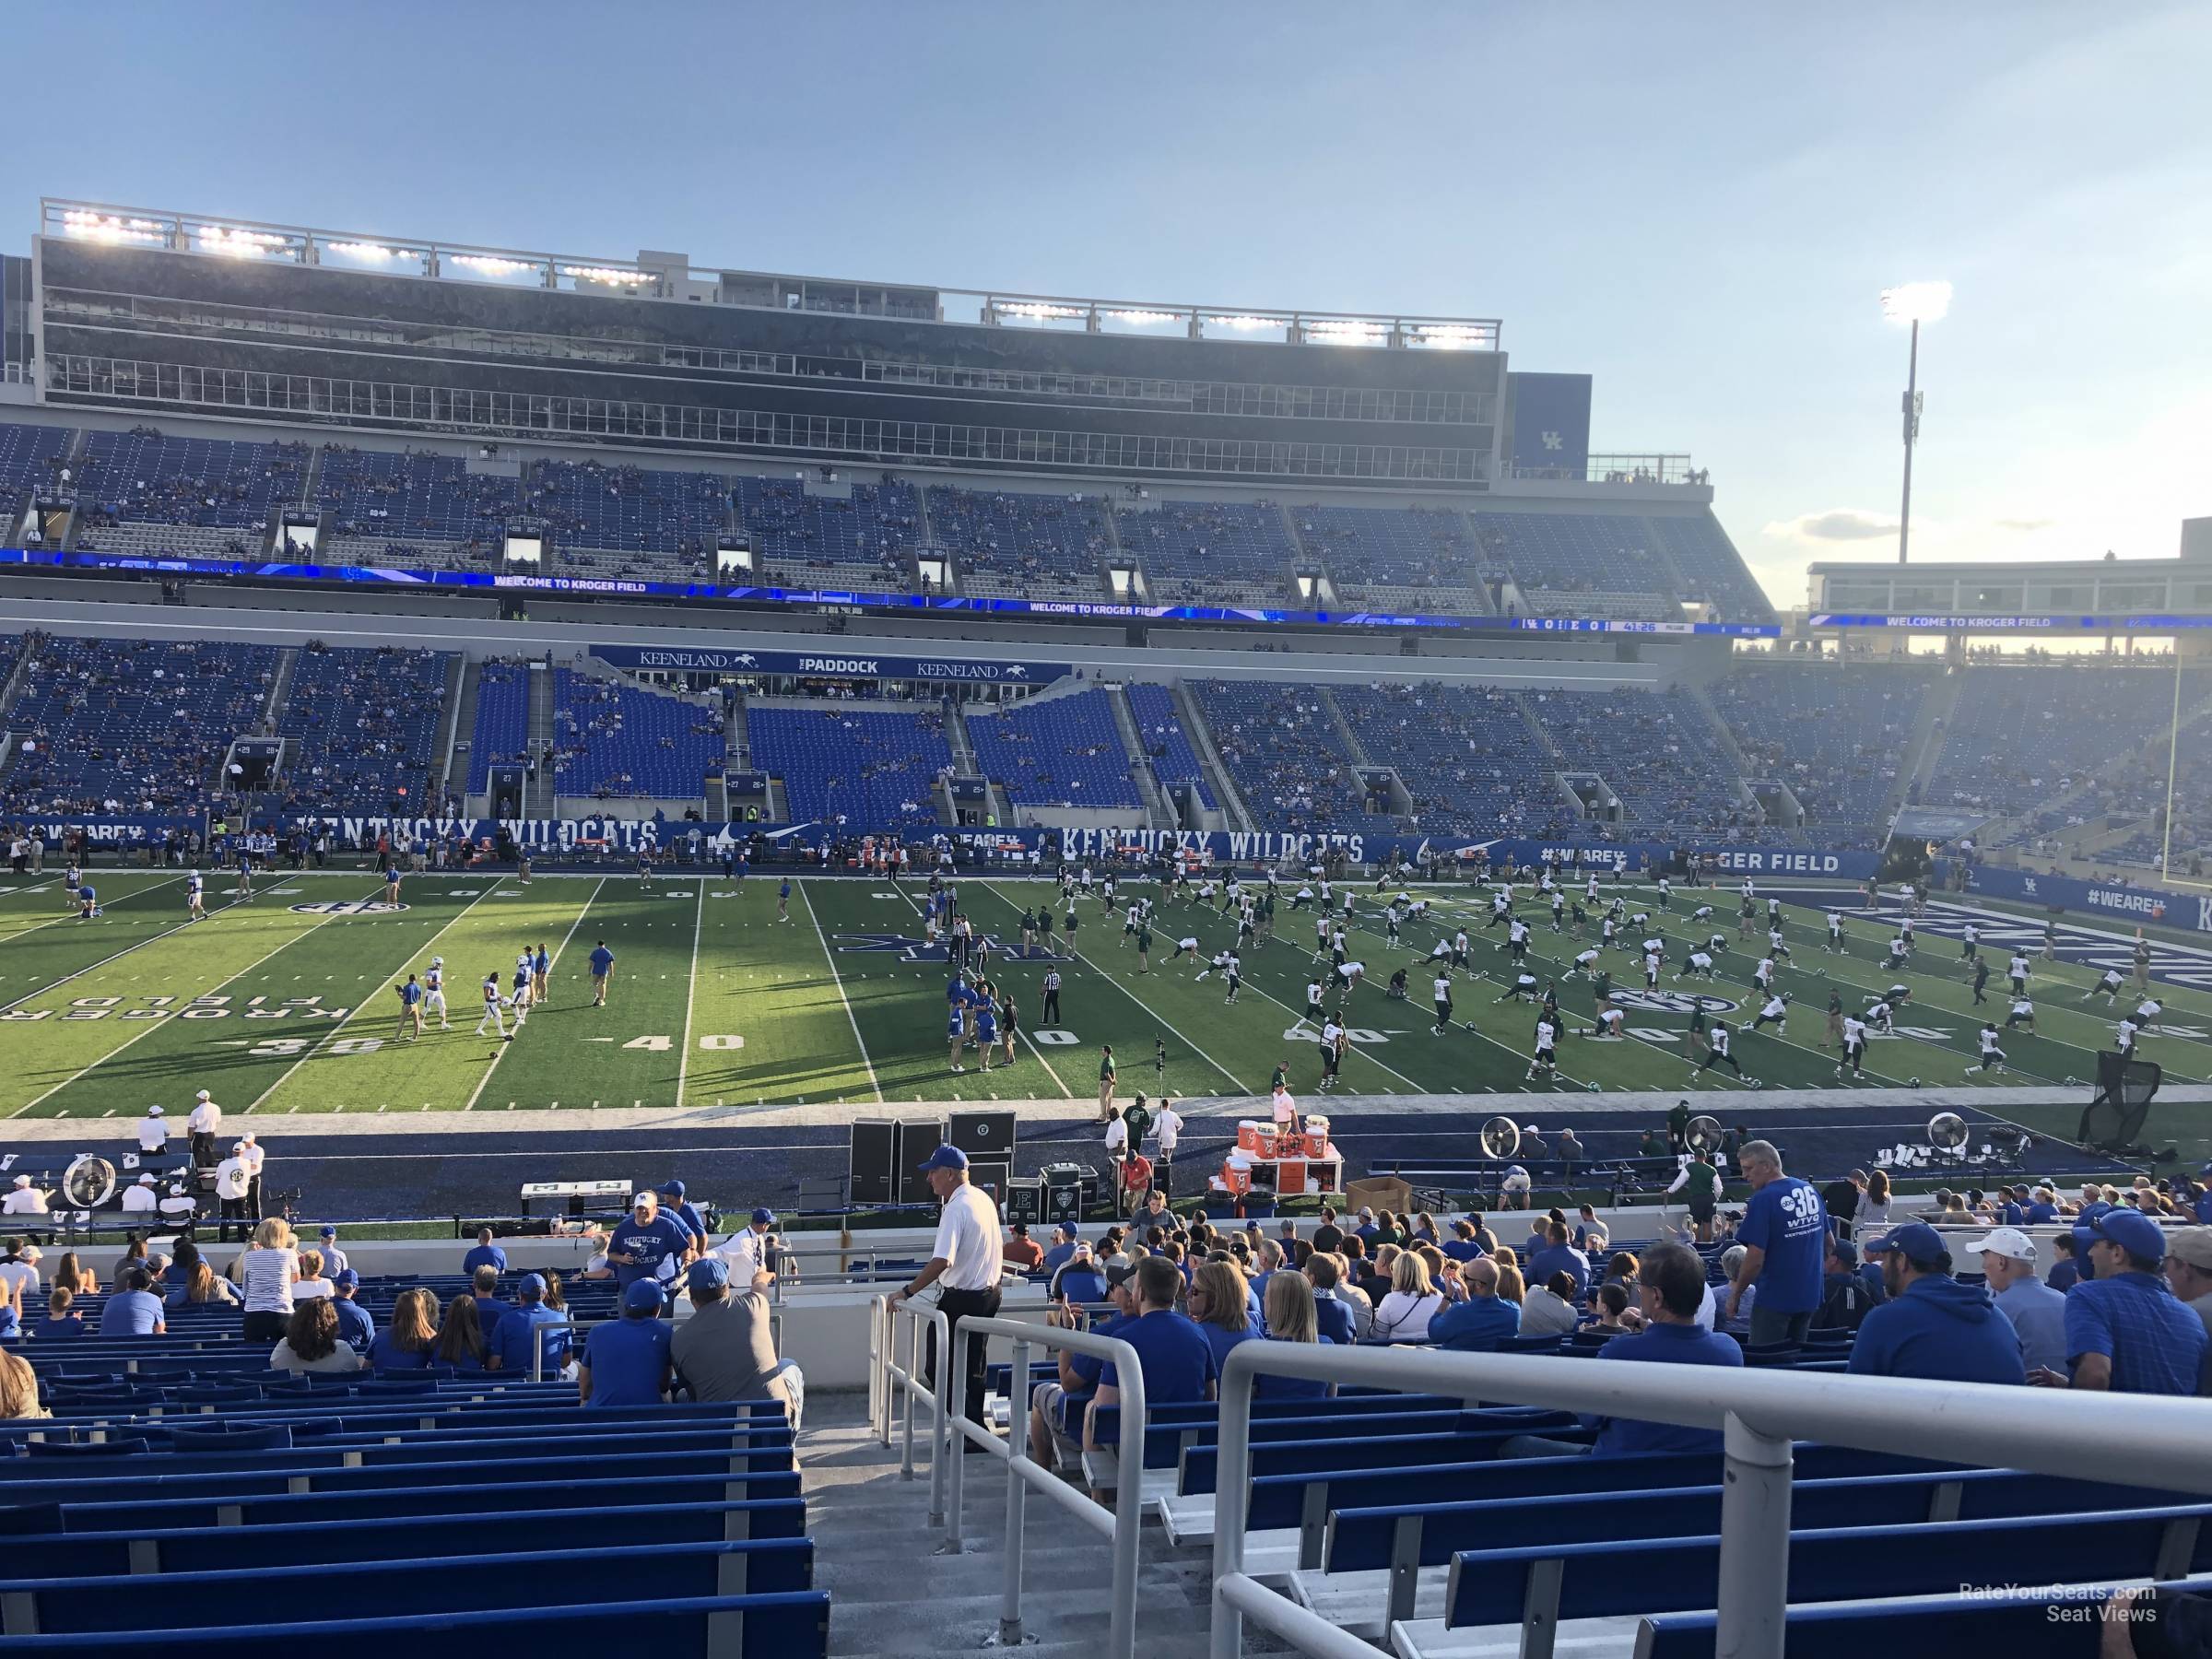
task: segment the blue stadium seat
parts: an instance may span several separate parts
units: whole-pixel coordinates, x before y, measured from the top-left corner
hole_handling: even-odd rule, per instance
[[[1206,770],[1182,724],[1172,691],[1167,686],[1137,681],[1124,688],[1140,739],[1152,759],[1155,775],[1163,787],[1172,789],[1186,782],[1194,786],[1203,808],[1218,811],[1219,803],[1206,778]]]
[[[872,826],[934,827],[939,822],[932,794],[939,774],[952,768],[952,755],[940,710],[933,709],[888,710],[855,702],[819,709],[755,708],[747,712],[753,765],[783,782],[790,816],[794,822],[825,821],[841,813],[855,823]]]
[[[554,718],[557,792],[561,795],[690,799],[703,795],[706,777],[726,769],[727,746],[720,715],[712,710],[677,696],[559,668],[554,669]]]
[[[80,521],[159,524],[247,529],[265,525],[278,511],[302,503],[310,452],[307,444],[166,438],[144,429],[127,432],[94,431],[88,437],[78,490]]]
[[[470,473],[465,461],[458,457],[365,451],[325,445],[318,482],[318,504],[330,514],[336,551],[388,549],[399,563],[437,567],[494,566],[498,563],[507,523],[521,512],[521,488],[515,478]]]
[[[1925,698],[1939,671],[1896,665],[1740,665],[1708,687],[1709,697],[1746,759],[1791,790],[1825,846],[1877,846],[1888,836],[1885,812]]]
[[[2150,1577],[2176,1526],[2187,1528],[2191,1571],[2212,1567],[2212,1531],[2195,1541],[2210,1504],[2100,1512],[2090,1525],[2073,1513],[1960,1522],[1915,1530],[1913,1548],[1896,1550],[1893,1526],[1791,1530],[1788,1595],[1793,1602],[1820,1602],[1956,1592],[1959,1585],[2017,1582],[2022,1560],[2058,1560],[2062,1576],[2078,1583]],[[1493,1626],[1542,1617],[1548,1608],[1529,1606],[1531,1571],[1557,1571],[1557,1620],[1712,1608],[1718,1597],[1719,1537],[1708,1535],[1461,1551],[1453,1559],[1444,1600],[1447,1627]]]
[[[968,713],[964,724],[978,762],[987,779],[1004,785],[1016,806],[1042,805],[1137,808],[1143,802],[1130,774],[1130,761],[1104,689],[1093,688],[1047,701],[1018,703],[994,713]]]
[[[1101,567],[1111,549],[1104,499],[1095,495],[983,491],[932,484],[925,494],[933,544],[950,554],[962,591],[983,597],[1102,598]]]
[[[488,790],[491,765],[522,760],[528,747],[531,669],[519,663],[488,661],[481,665],[469,759],[468,790],[473,794]]]
[[[1312,689],[1262,681],[1193,679],[1184,684],[1209,731],[1216,748],[1253,818],[1270,828],[1394,834],[1395,819],[1370,810],[1356,760],[1315,693]]]
[[[1465,517],[1457,511],[1305,505],[1290,509],[1303,549],[1322,562],[1340,599],[1360,607],[1454,614],[1487,614],[1491,609],[1482,591],[1482,566],[1478,544]]]
[[[810,583],[824,581],[858,583],[867,577],[902,588],[912,581],[913,550],[920,541],[921,504],[915,488],[901,481],[852,485],[848,495],[811,493],[797,480],[747,477],[736,480],[737,511],[769,574],[780,581]]]
[[[1280,509],[1271,502],[1167,501],[1143,511],[1116,510],[1113,519],[1123,552],[1141,564],[1151,596],[1159,603],[1279,606],[1294,597],[1292,576],[1297,556]]]
[[[206,1655],[211,1659],[281,1659],[311,1650],[326,1659],[388,1659],[398,1650],[416,1659],[479,1659],[489,1644],[519,1649],[568,1644],[606,1649],[640,1647],[661,1659],[819,1659],[828,1650],[829,1597],[819,1591],[783,1594],[608,1602],[374,1618],[332,1619],[324,1609],[296,1623],[156,1629],[132,1632],[132,1641],[165,1654]],[[12,1652],[112,1655],[118,1643],[112,1633],[11,1637]]]
[[[430,773],[438,757],[453,653],[390,648],[335,648],[318,645],[302,649],[296,660],[276,729],[300,746],[283,778],[284,806],[294,811],[361,810],[418,816],[432,813],[439,802]]]
[[[100,813],[111,801],[121,813],[187,813],[205,809],[219,801],[219,766],[233,738],[253,731],[276,675],[277,653],[274,647],[236,644],[42,637],[32,647],[18,693],[5,723],[24,742],[21,756],[0,784],[0,807],[11,812]]]
[[[2102,1592],[2095,1579],[2078,1576],[2070,1564],[2061,1564],[2049,1582],[2076,1588],[2065,1594],[1937,1596],[1791,1609],[1786,1616],[1784,1640],[1791,1659],[1863,1659],[1870,1653],[2030,1653],[2052,1659],[2090,1659],[2100,1651]],[[1665,1614],[1642,1620],[1636,1649],[1637,1659],[1709,1659],[1715,1650],[1717,1618],[1712,1613]],[[2163,1582],[2155,1587],[2202,1597],[2212,1596],[2212,1577]]]

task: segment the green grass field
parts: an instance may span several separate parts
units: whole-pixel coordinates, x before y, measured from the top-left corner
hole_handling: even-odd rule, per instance
[[[1165,959],[1178,935],[1195,934],[1209,953],[1233,939],[1233,924],[1194,905],[1163,908],[1148,974],[1098,900],[1082,900],[1077,959],[1062,962],[1064,1023],[1039,1029],[1041,961],[994,956],[990,977],[1019,996],[1025,1034],[1010,1065],[951,1075],[943,1037],[945,965],[908,954],[923,931],[914,895],[859,880],[795,882],[789,922],[777,921],[776,880],[663,876],[648,892],[630,877],[410,877],[400,912],[363,909],[382,889],[359,873],[267,877],[251,903],[232,903],[227,876],[209,880],[210,920],[186,924],[182,879],[163,872],[100,873],[102,917],[78,922],[53,878],[0,888],[0,1026],[9,1058],[0,1104],[11,1116],[131,1117],[151,1100],[181,1112],[202,1087],[231,1111],[265,1113],[949,1102],[1096,1097],[1099,1044],[1114,1046],[1124,1091],[1156,1088],[1155,1040],[1167,1048],[1166,1088],[1177,1094],[1259,1094],[1279,1059],[1307,1092],[1320,1073],[1303,1011],[1312,919],[1278,903],[1277,940],[1248,953],[1241,1002],[1227,1008],[1219,981]],[[1479,893],[1433,888],[1435,920],[1406,926],[1403,949],[1388,948],[1374,893],[1361,889],[1354,949],[1370,971],[1346,1012],[1356,1042],[1342,1089],[1370,1097],[1521,1090],[1535,1011],[1497,1002],[1507,960]],[[1627,1041],[1591,1041],[1592,989],[1567,971],[1580,944],[1527,904],[1535,973],[1558,979],[1571,1035],[1561,1045],[1559,1090],[1679,1088],[1690,1078],[1682,1040],[1688,992],[1736,1002],[1731,1026],[1754,1012],[1750,954],[1726,952],[1714,984],[1661,982],[1662,1006],[1630,1006]],[[1788,912],[1796,962],[1780,979],[1796,999],[1783,1030],[1737,1035],[1745,1071],[1769,1088],[1841,1087],[1823,1044],[1830,985],[1855,1009],[1886,982],[1872,922],[1853,921],[1850,955],[1824,955],[1815,912]],[[1967,1083],[1978,1018],[1951,942],[1925,935],[1897,1036],[1875,1042],[1865,1085]],[[2007,1033],[2008,1071],[1970,1081],[2010,1085],[2088,1078],[2112,1029],[2102,1005],[2081,1005],[2088,970],[2038,963],[2039,1034]],[[555,954],[551,997],[511,1043],[476,1036],[480,979],[540,942]],[[1426,966],[1413,971],[1411,1001],[1387,997],[1388,974],[1464,923],[1479,972],[1459,976],[1456,1014],[1474,1028],[1431,1035]],[[2178,1081],[2212,1074],[2212,994],[2171,989],[2169,1029],[2141,1044]],[[446,959],[452,1029],[405,1040],[392,987],[438,954]],[[961,880],[962,905],[994,938],[1016,939],[1018,916],[1044,883]],[[1659,921],[1677,961],[1711,930],[1734,935],[1731,894],[1714,897],[1719,921],[1693,925],[1688,891]],[[590,1007],[586,957],[603,939],[618,959],[608,1006]],[[1627,952],[1608,953],[1618,990],[1641,989]],[[1717,1069],[1695,1080],[1702,1092],[1747,1088]]]

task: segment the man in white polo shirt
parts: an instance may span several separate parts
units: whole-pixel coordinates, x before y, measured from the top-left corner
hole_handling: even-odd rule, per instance
[[[947,1316],[949,1335],[963,1317],[995,1318],[1001,1306],[999,1284],[1003,1266],[1000,1218],[994,1201],[970,1182],[967,1154],[949,1144],[940,1146],[921,1167],[943,1206],[930,1262],[890,1301],[895,1308],[934,1284],[942,1283],[938,1309]],[[966,1357],[964,1418],[982,1427],[987,1341],[971,1341]],[[924,1368],[925,1378],[934,1376],[935,1359],[933,1343]],[[964,1441],[964,1450],[982,1450]]]
[[[219,1134],[222,1118],[222,1108],[213,1101],[209,1090],[202,1089],[196,1093],[194,1107],[188,1118],[193,1159],[197,1168],[213,1168],[218,1161],[216,1151],[216,1136]]]

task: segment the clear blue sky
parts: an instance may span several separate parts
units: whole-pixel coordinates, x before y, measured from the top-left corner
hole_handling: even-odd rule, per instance
[[[1877,290],[1909,278],[1953,281],[1954,312],[1926,335],[1914,551],[1995,559],[2173,552],[2181,517],[2212,512],[2212,5],[1863,4],[1853,6],[1216,4],[424,5],[25,7],[9,23],[14,115],[0,164],[0,245],[26,247],[40,193],[605,255],[674,247],[708,265],[1121,296],[1500,316],[1517,367],[1595,373],[1598,446],[1688,450],[1713,473],[1721,517],[1778,603],[1803,603],[1805,560],[1892,552],[1905,339],[1878,315]]]

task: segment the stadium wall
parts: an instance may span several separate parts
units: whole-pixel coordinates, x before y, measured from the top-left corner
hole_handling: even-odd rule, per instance
[[[2100,882],[1985,865],[1972,865],[1965,868],[1965,892],[1981,897],[2025,901],[2056,912],[2077,912],[2120,920],[2212,933],[2212,892],[2183,892],[2122,882]],[[1946,890],[1952,890],[1959,867],[1955,860],[1936,861],[1937,882]]]
[[[1061,848],[1072,861],[1104,857],[1117,848],[1195,855],[1241,865],[1301,862],[1336,849],[1355,864],[1435,860],[1455,863],[1465,871],[1507,863],[1530,867],[1549,859],[1631,875],[1653,873],[1683,853],[1705,858],[1723,875],[1861,880],[1875,873],[1880,855],[1868,851],[1833,851],[1761,844],[1554,841],[1336,832],[1147,830],[1132,829],[946,829],[947,840],[973,850],[983,863],[1025,863],[1030,848]],[[325,829],[351,843],[390,835],[397,846],[418,840],[449,842],[456,837],[490,847],[503,836],[534,853],[557,855],[598,851],[620,858],[700,835],[707,857],[753,837],[805,848],[828,840],[831,827],[817,821],[790,825],[595,817],[555,818],[406,818],[372,815],[277,814],[254,822]],[[171,831],[201,828],[197,819],[159,817],[77,818],[33,814],[26,822],[52,841],[66,829],[82,829],[99,845],[122,849],[142,845]],[[845,835],[867,834],[875,826],[854,821],[841,827]],[[912,841],[929,838],[909,827],[900,832]]]

